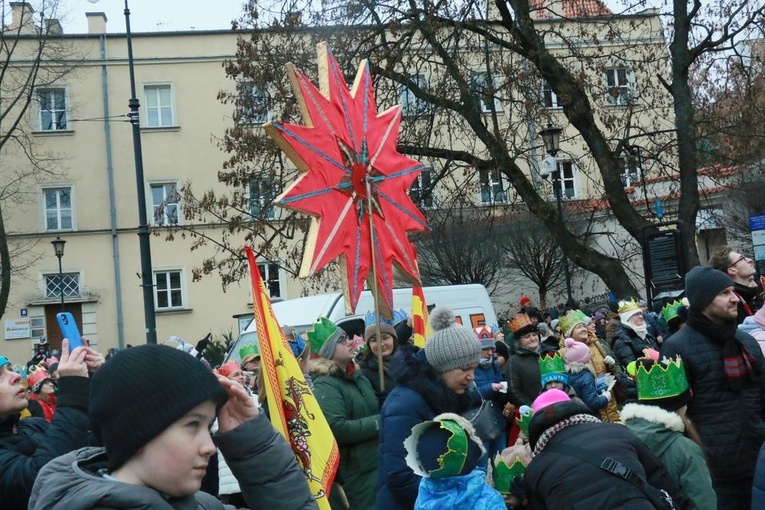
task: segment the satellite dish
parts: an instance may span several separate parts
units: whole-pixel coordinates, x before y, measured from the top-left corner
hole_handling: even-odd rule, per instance
[[[540,175],[545,178],[557,171],[557,160],[553,156],[547,155],[542,163],[542,167],[540,171]]]

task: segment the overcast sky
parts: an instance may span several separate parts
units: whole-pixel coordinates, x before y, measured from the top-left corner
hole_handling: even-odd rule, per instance
[[[128,0],[130,11],[131,28],[133,32],[143,32],[230,29],[232,20],[240,16],[243,11],[244,0]],[[60,0],[61,10],[57,14],[66,34],[87,33],[86,12],[104,12],[107,17],[107,33],[125,33],[124,0],[99,0],[95,3],[85,0]],[[618,9],[623,0],[604,0],[612,9]],[[9,12],[8,0],[1,0],[7,17]],[[27,0],[37,8],[43,0]],[[652,4],[662,4],[663,0],[650,0]]]

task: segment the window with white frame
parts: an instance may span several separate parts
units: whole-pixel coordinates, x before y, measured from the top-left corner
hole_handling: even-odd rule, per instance
[[[474,96],[479,100],[482,113],[489,113],[494,111],[500,114],[503,110],[496,88],[497,82],[496,76],[492,78],[490,87],[489,74],[484,71],[473,71],[471,75],[471,86]]]
[[[620,171],[620,175],[622,182],[625,187],[630,187],[640,180],[641,170],[639,163],[638,158],[633,156],[629,156],[625,158],[618,158],[617,164]]]
[[[562,108],[563,104],[558,98],[557,94],[553,90],[549,83],[544,79],[542,89],[544,104],[545,108]]]
[[[36,90],[39,109],[39,122],[41,131],[60,131],[68,129],[67,119],[66,88],[42,88]]]
[[[144,85],[145,111],[146,111],[145,122],[146,127],[169,127],[174,125],[174,118],[172,102],[172,88],[170,84],[158,84],[154,85]]]
[[[183,272],[180,270],[165,270],[163,271],[154,271],[154,283],[155,305],[157,310],[174,309],[183,308],[185,305],[184,301]]]
[[[279,265],[274,263],[259,263],[258,267],[265,286],[270,298],[282,298],[282,292]]]
[[[556,162],[557,170],[551,174],[554,196],[556,196],[562,184],[563,193],[560,198],[567,198],[571,199],[576,198],[575,173],[575,166],[572,160],[559,160]]]
[[[409,190],[409,195],[412,201],[421,209],[434,208],[432,179],[433,169],[429,167],[424,167],[415,181],[414,180]]]
[[[250,180],[248,191],[249,195],[250,214],[253,217],[268,219],[275,219],[275,209],[273,202],[279,191],[275,183],[269,179],[255,178]]]
[[[271,100],[266,90],[252,83],[241,83],[239,91],[239,102],[241,114],[241,123],[246,124],[263,124],[269,121],[269,113],[271,106]]]
[[[481,203],[484,204],[499,204],[508,202],[508,186],[506,178],[498,169],[491,170],[479,170]]]
[[[153,223],[154,226],[174,225],[178,224],[179,214],[177,182],[160,182],[158,183],[150,183],[152,201]]]
[[[48,274],[44,275],[45,297],[49,299],[60,299],[63,289],[63,294],[65,298],[76,298],[81,296],[80,287],[79,273],[64,273],[60,275],[56,273],[54,274]]]
[[[42,190],[44,207],[45,223],[45,231],[73,230],[72,195],[72,188],[67,186],[51,188],[45,188]]]
[[[405,116],[419,116],[427,113],[429,105],[425,100],[417,97],[412,90],[402,83],[400,86],[400,100],[402,107],[402,114]],[[426,90],[427,86],[427,80],[424,74],[419,73],[410,77],[411,80],[419,89]]]
[[[631,71],[624,67],[614,67],[606,70],[607,93],[609,104],[614,105],[628,105],[631,101]]]

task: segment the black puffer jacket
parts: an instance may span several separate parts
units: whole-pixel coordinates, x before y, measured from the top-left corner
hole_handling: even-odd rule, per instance
[[[546,509],[565,510],[569,509],[608,510],[614,509],[651,510],[655,508],[645,494],[635,485],[588,462],[567,454],[549,451],[557,445],[569,445],[584,450],[595,460],[601,462],[607,457],[614,459],[630,469],[654,487],[665,490],[671,495],[679,508],[688,508],[687,502],[679,496],[678,487],[661,462],[629,429],[619,424],[598,422],[573,424],[561,429],[550,438],[544,449],[538,452],[526,469],[524,480],[530,509]],[[553,404],[534,416],[530,425],[529,433],[532,447],[536,444],[541,434],[548,428],[563,420],[579,414],[598,416],[581,403],[572,401]]]
[[[17,417],[0,422],[0,506],[4,509],[26,509],[35,479],[43,466],[54,458],[85,446],[89,427],[88,416],[89,378],[69,376],[59,379],[59,395],[57,401],[57,408],[50,423],[42,418],[31,418],[19,422]]]
[[[644,355],[644,349],[652,349],[659,350],[659,345],[652,334],[648,333],[645,338],[641,339],[636,332],[623,324],[621,324],[615,330],[613,338],[613,351],[621,367],[625,369],[629,363],[636,360]]]
[[[713,480],[734,480],[753,476],[758,452],[765,438],[765,423],[763,419],[763,399],[765,395],[762,352],[757,343],[750,335],[737,330],[736,335],[755,359],[755,369],[760,382],[748,384],[740,393],[731,390],[725,374],[721,343],[714,341],[688,324],[662,345],[661,357],[682,357],[693,396],[688,404],[687,415],[695,425],[704,445]]]

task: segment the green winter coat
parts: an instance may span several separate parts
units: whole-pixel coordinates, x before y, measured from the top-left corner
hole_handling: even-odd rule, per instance
[[[690,499],[697,510],[717,510],[717,499],[712,484],[711,476],[702,450],[697,444],[683,434],[685,425],[677,413],[667,411],[657,406],[634,404],[626,404],[621,412],[621,417],[625,425],[649,448],[657,455],[678,484],[683,495]]]
[[[370,381],[353,365],[350,374],[342,370],[331,360],[321,359],[314,363],[311,373],[314,385],[313,391],[338,444],[340,455],[340,461],[336,480],[343,488],[350,504],[350,508],[354,510],[375,509],[380,416],[377,397]],[[330,493],[330,503],[333,509],[344,509],[336,487]]]

